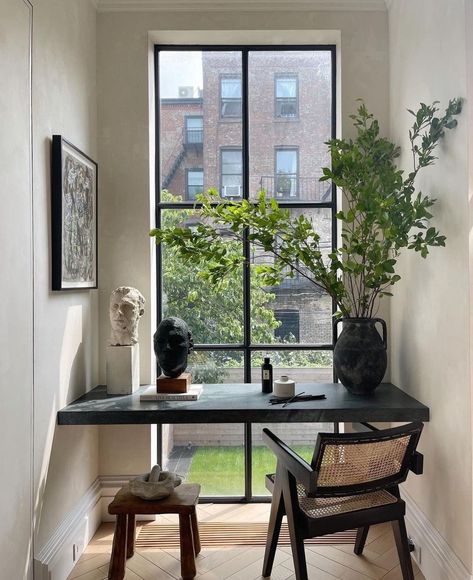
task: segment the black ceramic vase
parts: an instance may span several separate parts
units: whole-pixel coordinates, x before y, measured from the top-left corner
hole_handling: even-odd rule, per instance
[[[377,318],[346,318],[335,321],[336,325],[343,322],[343,329],[335,345],[333,356],[334,368],[341,383],[352,393],[358,395],[368,395],[381,383],[387,367],[387,339],[386,324],[384,320]],[[383,331],[382,338],[376,328],[376,323],[380,323]]]

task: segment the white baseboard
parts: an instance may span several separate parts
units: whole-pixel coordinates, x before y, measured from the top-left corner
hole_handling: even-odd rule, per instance
[[[65,517],[56,529],[48,541],[36,555],[34,561],[34,580],[63,580],[67,578],[79,557],[101,523],[100,503],[101,495],[101,484],[98,477],[71,511]]]
[[[34,560],[34,580],[64,580],[69,574],[85,548],[102,522],[110,522],[115,520],[114,516],[108,514],[108,506],[119,489],[135,476],[131,475],[128,476],[102,476],[97,478],[72,510],[65,516],[48,541],[38,553]],[[139,516],[140,520],[152,521],[156,518],[152,516]]]
[[[408,493],[402,490],[402,495],[406,503],[406,524],[409,536],[413,538],[417,548],[421,547],[421,561],[419,562],[414,551],[413,556],[426,579],[431,580],[473,580],[473,577],[445,539],[433,525]]]

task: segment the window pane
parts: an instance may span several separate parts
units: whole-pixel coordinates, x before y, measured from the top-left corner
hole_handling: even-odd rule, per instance
[[[241,77],[223,77],[221,80],[221,92],[222,98],[236,98],[241,99]]]
[[[186,120],[188,129],[202,129],[203,125],[203,118],[201,117],[187,117]]]
[[[188,184],[191,185],[203,185],[203,171],[201,170],[192,170],[188,172]]]
[[[278,173],[297,174],[297,160],[298,154],[297,150],[276,150],[276,172]]]
[[[277,379],[282,375],[287,375],[296,382],[296,389],[303,390],[303,383],[333,383],[332,358],[332,351],[294,350],[272,351],[264,352],[256,351],[252,353],[252,364],[251,375],[253,383],[261,383],[261,367],[264,356],[269,356],[271,364],[273,365],[273,379]]]
[[[244,429],[242,424],[198,424],[185,424],[163,425],[163,469],[176,472],[184,477],[187,483],[199,483],[202,487],[200,496],[237,496],[242,497],[244,493]]]
[[[237,51],[208,51],[190,50],[182,52],[164,51],[159,52],[158,70],[159,74],[159,106],[160,174],[161,190],[167,190],[175,196],[173,201],[194,200],[196,193],[212,188],[220,189],[222,183],[220,149],[225,148],[242,149],[241,116],[241,53]],[[204,180],[198,191],[186,182],[186,173],[188,169],[203,168]],[[236,196],[241,195],[241,183],[236,192]],[[230,194],[235,197],[235,191]]]
[[[188,370],[192,375],[192,379],[193,383],[205,384],[238,383],[244,382],[243,361],[243,355],[241,351],[216,350],[216,351],[193,350],[189,356],[189,363]]]
[[[296,265],[298,270],[294,272],[293,277],[287,277],[277,286],[263,286],[253,269],[251,275],[251,330],[252,342],[258,344],[264,343],[268,344],[297,342],[308,344],[323,345],[332,343],[332,302],[330,296],[302,274],[310,275],[302,265]],[[314,229],[320,236],[320,247],[323,254],[327,256],[331,249],[331,232],[332,222],[330,209],[322,208],[318,209],[291,209],[291,219],[303,214],[312,222]],[[299,337],[288,335],[284,337],[277,331],[281,328],[282,322],[277,313],[282,311],[291,311],[293,320],[297,313],[299,320]],[[252,262],[256,264],[272,263],[273,258],[255,245],[252,249]]]
[[[162,249],[162,285],[161,290],[163,317],[176,316],[186,321],[191,329],[196,344],[230,344],[241,343],[243,339],[243,303],[242,274],[241,270],[229,277],[225,289],[215,289],[199,276],[201,269],[199,263],[185,264],[174,249],[164,245]],[[200,221],[199,213],[191,210],[162,210],[162,226],[180,226],[195,227]],[[234,241],[229,237],[227,242],[232,245],[232,250],[240,255],[242,251],[241,243]]]
[[[250,196],[254,197],[263,188],[270,197],[278,197],[286,201],[331,201],[330,184],[319,181],[322,166],[330,166],[330,158],[325,144],[332,136],[331,51],[266,50],[268,51],[249,51],[249,148],[250,168]],[[293,154],[286,153],[274,154],[278,149],[291,149],[298,150],[297,168]],[[287,175],[287,179],[281,180],[278,175],[281,171]]]
[[[308,462],[311,463],[318,432],[333,432],[333,423],[298,423],[276,424],[273,423],[269,424],[253,424],[252,429],[252,483],[253,495],[258,496],[267,496],[271,493],[265,488],[265,474],[275,474],[276,466],[276,459],[274,453],[262,442],[262,430],[266,427],[291,447],[294,451]]]
[[[280,77],[276,79],[276,98],[295,98],[297,93],[297,80],[295,77],[289,78]]]

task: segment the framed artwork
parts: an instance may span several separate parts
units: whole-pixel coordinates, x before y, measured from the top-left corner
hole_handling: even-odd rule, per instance
[[[98,168],[97,163],[60,135],[53,135],[52,148],[52,198],[51,213],[52,235],[52,290],[94,289],[98,287],[97,267],[98,255],[97,232],[97,200]]]

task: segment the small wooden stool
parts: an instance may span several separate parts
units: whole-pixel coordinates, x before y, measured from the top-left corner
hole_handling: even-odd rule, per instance
[[[196,576],[195,557],[201,550],[196,513],[196,508],[200,491],[200,484],[182,484],[175,488],[173,493],[167,498],[160,500],[143,500],[131,494],[127,485],[121,488],[108,508],[109,513],[116,516],[116,523],[108,579],[113,580],[122,580],[125,575],[126,559],[132,557],[134,553],[135,533],[135,515],[140,514],[179,514],[180,536],[181,570],[183,580],[191,580]]]

